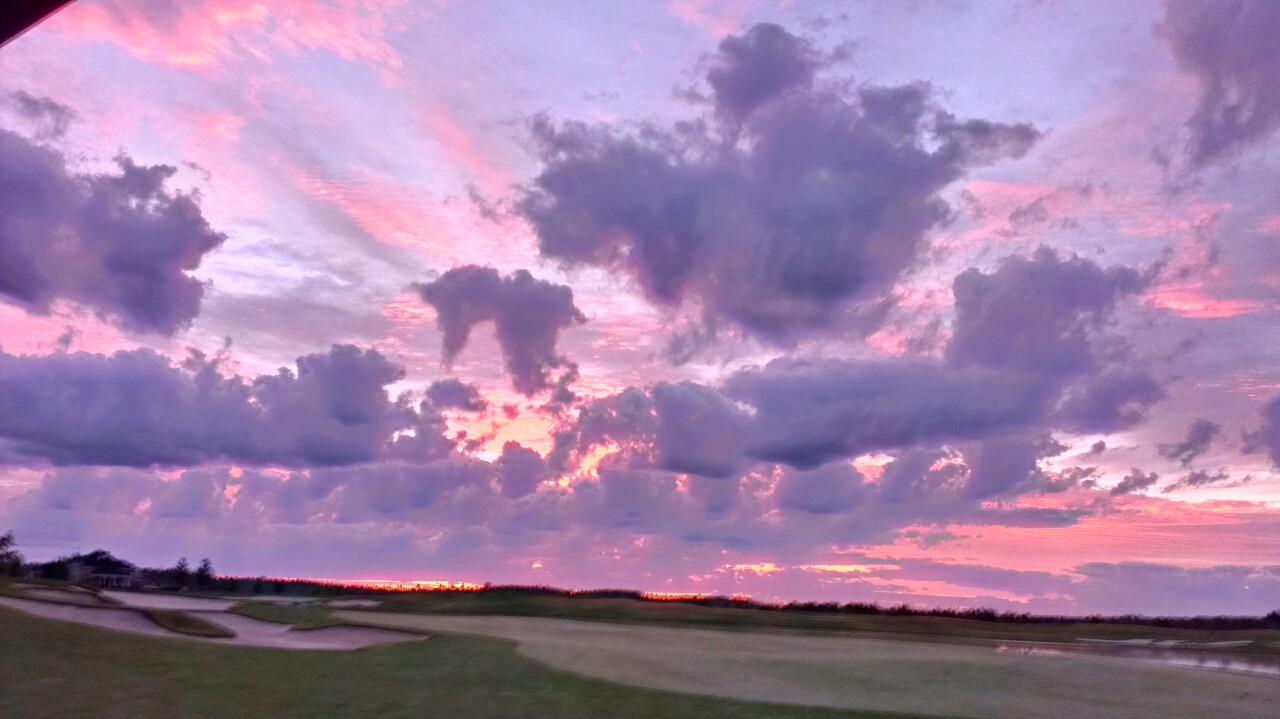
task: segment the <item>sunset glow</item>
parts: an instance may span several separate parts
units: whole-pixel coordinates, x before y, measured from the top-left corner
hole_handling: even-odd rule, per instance
[[[705,0],[580,4],[429,0],[183,1],[78,0],[0,50],[0,534],[10,529],[31,560],[102,546],[149,567],[207,555],[227,575],[293,577],[375,591],[474,591],[490,585],[631,589],[654,601],[741,596],[763,601],[883,602],[1055,612],[1263,613],[1280,606],[1280,50],[1280,10],[1231,2],[1209,23],[1193,3],[878,3]]]

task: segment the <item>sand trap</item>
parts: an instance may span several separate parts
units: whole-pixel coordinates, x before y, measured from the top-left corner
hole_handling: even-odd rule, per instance
[[[349,650],[389,643],[420,640],[426,637],[403,632],[367,627],[355,627],[339,626],[320,629],[295,631],[287,624],[264,621],[232,613],[208,612],[189,612],[194,615],[226,627],[237,633],[237,638],[218,642],[293,649]]]
[[[66,604],[55,604],[46,602],[0,597],[0,605],[41,617],[97,626],[115,630],[161,637],[171,637],[178,636],[160,627],[140,613],[128,610],[91,608]]]
[[[423,636],[383,629],[359,627],[335,627],[305,631],[292,631],[288,625],[257,620],[231,613],[197,611],[192,614],[235,631],[238,635],[230,640],[196,637],[174,633],[160,627],[140,613],[129,609],[96,609],[71,605],[0,597],[0,605],[36,616],[152,636],[246,646],[317,650],[350,650],[388,643],[421,640]]]
[[[371,608],[381,606],[381,601],[364,599],[351,599],[349,600],[332,600],[324,603],[325,605],[333,608],[350,607],[364,607]]]
[[[1280,683],[1272,678],[1134,662],[1106,657],[1044,657],[999,653],[993,647],[800,634],[668,628],[528,617],[425,615],[337,611],[336,617],[382,625],[503,637],[520,642],[519,652],[557,668],[598,678],[645,687],[737,698],[846,708],[993,719],[1193,719],[1230,716],[1234,719],[1275,719],[1280,702]]]
[[[124,606],[147,608],[180,610],[185,611],[225,611],[237,602],[226,600],[167,594],[106,591],[103,595],[120,601]]]
[[[38,587],[29,589],[24,589],[23,594],[27,597],[38,599],[92,606],[102,606],[106,605],[91,593],[66,591],[44,587]]]

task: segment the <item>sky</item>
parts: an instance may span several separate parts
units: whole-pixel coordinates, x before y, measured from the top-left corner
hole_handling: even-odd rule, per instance
[[[763,600],[871,601],[1063,613],[1260,614],[1280,607],[1280,44],[1280,4],[1264,0],[1171,0],[1167,2],[675,0],[540,3],[448,0],[168,1],[79,0],[0,50],[0,522],[32,560],[103,547],[146,566],[208,556],[220,573],[293,577],[512,583],[751,596]]]

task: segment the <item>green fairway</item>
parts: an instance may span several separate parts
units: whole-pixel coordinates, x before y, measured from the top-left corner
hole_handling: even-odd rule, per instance
[[[1071,643],[1080,638],[1121,639],[1147,638],[1198,641],[1253,640],[1252,644],[1236,651],[1267,654],[1280,653],[1280,629],[1239,630],[1190,629],[1103,622],[1043,623],[990,622],[945,617],[850,614],[713,607],[681,602],[641,601],[630,599],[572,597],[470,592],[418,592],[380,596],[381,605],[376,610],[352,609],[358,611],[462,615],[520,616],[729,629],[779,629],[827,632],[884,633],[912,639],[957,642],[1027,641]]]
[[[516,653],[513,641],[442,635],[423,641],[349,652],[307,652],[224,646],[177,639],[157,639],[30,617],[0,607],[0,717],[83,717],[132,719],[138,717],[434,717],[537,718],[541,717],[680,718],[773,718],[828,717],[904,719],[907,715],[828,710],[714,699],[634,688],[553,670]]]

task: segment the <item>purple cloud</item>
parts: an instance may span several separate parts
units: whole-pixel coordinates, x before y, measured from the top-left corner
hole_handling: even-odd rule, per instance
[[[437,310],[437,323],[444,334],[444,358],[446,363],[452,362],[464,347],[474,326],[485,321],[494,322],[506,367],[515,388],[523,394],[530,395],[551,386],[549,370],[565,367],[571,368],[571,363],[556,351],[559,331],[585,322],[586,318],[574,304],[572,289],[534,278],[524,269],[503,278],[495,269],[470,265],[451,269],[432,282],[412,284],[413,289]]]
[[[1192,423],[1184,440],[1171,444],[1159,444],[1158,449],[1161,456],[1171,459],[1176,459],[1183,467],[1187,467],[1197,458],[1208,450],[1212,442],[1221,433],[1221,425],[1200,417]]]
[[[937,107],[931,88],[923,83],[890,88],[866,85],[850,92],[844,84],[816,82],[804,42],[775,26],[755,26],[745,36],[726,38],[708,76],[715,93],[714,113],[737,121],[732,136],[721,136],[701,121],[664,128],[646,124],[627,132],[610,126],[536,120],[532,127],[543,167],[528,187],[519,209],[536,231],[543,256],[568,263],[602,266],[634,278],[651,302],[672,308],[696,301],[709,329],[725,323],[771,343],[786,345],[817,330],[856,325],[868,329],[878,325],[894,284],[924,245],[925,234],[948,218],[951,210],[939,194],[969,168],[1024,154],[1040,136],[1031,126],[959,120]]]
[[[187,326],[198,313],[205,287],[188,273],[199,266],[204,256],[225,242],[227,236],[212,229],[200,211],[198,194],[167,190],[165,186],[177,169],[168,165],[140,166],[123,153],[116,158],[119,174],[74,173],[66,167],[65,158],[56,150],[33,143],[12,132],[0,130],[0,218],[0,296],[36,314],[47,313],[55,299],[69,299],[128,329],[170,335]]]
[[[1166,0],[1164,17],[1155,31],[1168,45],[1180,68],[1197,79],[1200,91],[1198,107],[1187,123],[1191,136],[1188,147],[1189,160],[1194,167],[1202,167],[1238,154],[1244,148],[1262,141],[1280,127],[1280,87],[1274,79],[1280,74],[1280,49],[1274,39],[1280,34],[1280,6],[1270,0]]]
[[[179,367],[151,350],[125,351],[108,356],[80,353],[40,356],[0,355],[0,438],[6,459],[12,463],[42,460],[64,465],[182,466],[223,459],[252,464],[312,465],[345,464],[391,455],[427,457],[449,452],[451,445],[440,436],[443,428],[436,416],[388,397],[384,387],[402,378],[404,371],[376,351],[336,344],[328,353],[300,356],[295,369],[249,379],[221,376],[219,361],[195,353]],[[414,429],[414,436],[394,438],[396,431]]]

